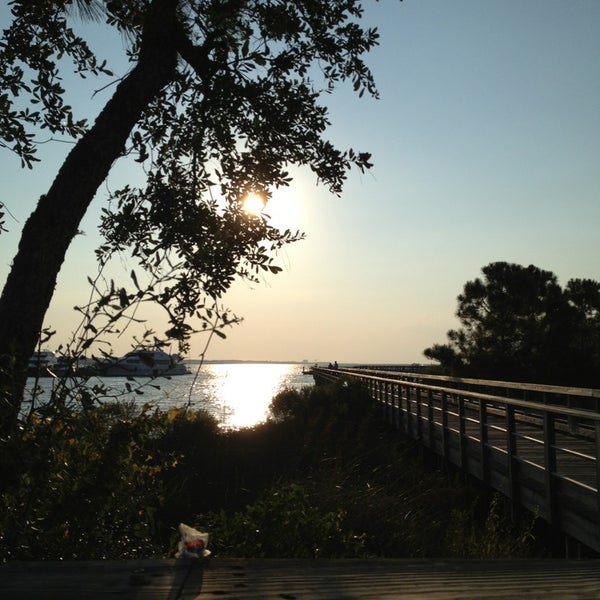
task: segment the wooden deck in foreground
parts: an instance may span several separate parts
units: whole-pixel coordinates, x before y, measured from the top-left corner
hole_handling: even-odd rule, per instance
[[[125,598],[135,600],[215,599],[306,600],[398,599],[447,600],[529,599],[560,600],[600,599],[600,560],[537,560],[485,561],[384,559],[362,560],[223,559],[213,558],[204,563],[170,560],[118,561],[17,562],[0,566],[0,596],[3,600],[70,599],[96,600],[106,598]]]

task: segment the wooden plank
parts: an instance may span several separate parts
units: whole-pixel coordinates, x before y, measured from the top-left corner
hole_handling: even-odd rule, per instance
[[[200,563],[187,560],[160,560],[100,561],[74,561],[12,562],[0,566],[0,597],[4,600],[46,600],[50,599],[65,600],[98,600],[106,598],[125,598],[133,600],[181,600],[195,598],[201,590],[202,570]]]
[[[0,566],[0,597],[4,600],[24,600],[125,598],[135,600],[199,600],[220,597],[242,600],[322,600],[385,599],[408,600],[491,600],[506,599],[583,600],[600,598],[600,560],[522,560],[500,561],[486,560],[336,559],[303,560],[287,559],[213,559],[200,563],[186,563],[174,560],[49,562],[11,563]]]
[[[377,599],[468,600],[542,598],[546,600],[565,600],[598,599],[600,595],[600,563],[596,561],[423,561],[390,559],[384,560],[249,560],[213,559],[205,570],[202,591],[197,600],[222,596],[244,600],[252,599],[273,600],[325,600]]]

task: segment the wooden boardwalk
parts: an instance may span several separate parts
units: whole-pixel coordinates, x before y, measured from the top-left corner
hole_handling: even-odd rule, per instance
[[[314,368],[315,382],[340,379],[360,381],[380,408],[382,416],[393,426],[438,456],[505,495],[516,505],[520,505],[537,514],[569,540],[574,540],[600,554],[600,390],[433,376],[417,373],[402,373],[357,369],[324,369]]]
[[[351,600],[355,599],[392,600],[517,600],[600,600],[600,560],[531,560],[497,561],[412,560],[390,559],[357,560],[227,559],[212,558],[204,563],[170,560],[124,561],[18,562],[0,566],[0,597],[4,600],[95,600],[117,598],[136,600],[181,600],[227,598],[233,600]]]

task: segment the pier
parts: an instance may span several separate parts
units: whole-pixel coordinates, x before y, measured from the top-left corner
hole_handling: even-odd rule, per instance
[[[578,543],[600,553],[600,390],[592,389],[457,378],[377,369],[327,369],[315,367],[313,373],[316,384],[340,379],[359,382],[378,405],[384,418],[401,433],[414,439],[431,453],[508,497],[515,507],[520,506],[536,514],[564,536],[566,556],[578,553]]]

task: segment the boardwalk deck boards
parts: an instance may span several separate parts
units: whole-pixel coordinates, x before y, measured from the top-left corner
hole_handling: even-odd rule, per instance
[[[600,574],[598,561],[422,561],[389,559],[391,560],[326,560],[306,561],[284,560],[214,561],[205,572],[202,598],[221,595],[242,600],[253,598],[303,600],[397,599],[401,600],[416,599],[439,600],[504,598],[509,599],[543,598],[549,600],[600,598]]]
[[[575,561],[560,560],[468,561],[379,559],[365,560],[220,559],[214,558],[203,564],[180,563],[174,560],[140,561],[96,561],[49,563],[13,563],[0,566],[0,597],[4,600],[86,599],[123,598],[135,600],[181,600],[226,598],[240,600],[351,600],[355,599],[392,600],[489,600],[493,599],[596,600],[600,599],[600,562],[595,560]]]
[[[131,600],[174,600],[195,598],[200,590],[203,571],[190,561],[165,560],[97,561],[75,561],[13,562],[0,566],[0,597],[4,600],[98,600],[106,598],[121,598]]]

